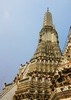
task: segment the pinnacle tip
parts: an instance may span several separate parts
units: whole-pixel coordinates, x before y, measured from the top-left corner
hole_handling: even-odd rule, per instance
[[[49,8],[47,8],[47,12],[49,12]]]

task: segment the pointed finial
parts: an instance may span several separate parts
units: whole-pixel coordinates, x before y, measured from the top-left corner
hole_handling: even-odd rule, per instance
[[[47,8],[47,12],[49,12],[49,8]]]
[[[51,12],[49,12],[49,8],[47,8],[47,10],[44,15],[44,19],[43,26],[52,26],[53,28],[52,16]]]

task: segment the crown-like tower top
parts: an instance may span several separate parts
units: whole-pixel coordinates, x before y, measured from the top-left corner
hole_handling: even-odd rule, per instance
[[[52,26],[53,27],[52,15],[49,10],[49,8],[48,8],[44,15],[43,27],[46,26]]]

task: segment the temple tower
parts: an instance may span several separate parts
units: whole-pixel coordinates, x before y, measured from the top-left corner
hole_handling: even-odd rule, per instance
[[[22,74],[22,78],[20,79],[17,91],[16,90],[15,100],[18,100],[19,97],[19,100],[21,100],[21,96],[23,99],[24,100],[49,100],[50,96],[51,98],[51,92],[52,94],[56,85],[55,80],[54,81],[53,77],[61,61],[61,51],[59,46],[58,35],[58,34],[53,24],[52,18],[52,14],[47,10],[44,16],[44,19],[42,28],[39,34],[39,39],[37,48],[32,58],[29,62],[26,67],[27,67],[25,71],[25,75],[23,74]],[[22,73],[23,73],[21,70],[20,74]]]
[[[26,65],[21,64],[20,67],[19,72],[16,76],[11,84],[5,84],[5,88],[4,88],[2,93],[0,95],[1,95],[0,97],[1,99],[0,100],[71,100],[71,26],[69,31],[68,40],[66,46],[63,53],[61,52],[59,44],[58,35],[58,34],[56,30],[52,20],[52,15],[48,8],[44,15],[43,25],[41,31],[39,32],[39,36],[38,45],[34,54],[30,61],[25,64]],[[10,99],[10,94],[12,94],[11,97]]]

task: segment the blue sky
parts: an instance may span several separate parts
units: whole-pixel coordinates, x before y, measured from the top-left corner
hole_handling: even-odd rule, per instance
[[[8,83],[12,82],[12,81],[17,73],[18,73],[19,67],[21,63],[24,64],[25,64],[25,62],[30,60],[34,53],[36,49],[38,41],[39,35],[40,30],[41,30],[43,23],[43,19],[45,11],[46,11],[48,7],[50,11],[52,14],[53,18],[53,22],[55,26],[59,36],[60,46],[63,51],[64,45],[65,45],[69,30],[69,28],[71,24],[71,0],[0,0],[0,92],[2,88],[4,83],[6,82]]]

